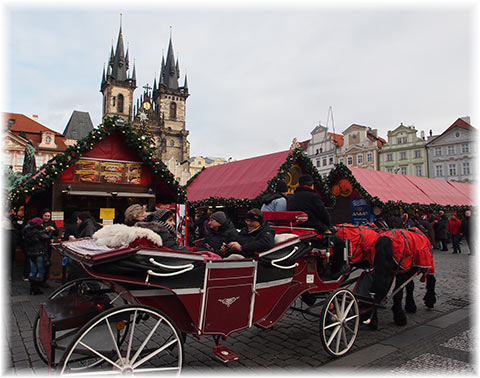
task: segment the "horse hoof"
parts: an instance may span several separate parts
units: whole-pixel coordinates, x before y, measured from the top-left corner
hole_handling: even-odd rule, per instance
[[[405,309],[407,313],[416,313],[417,309],[417,305],[416,307],[415,303],[406,303]]]
[[[394,313],[394,321],[396,325],[401,326],[405,326],[407,323],[407,318],[403,312],[401,313]]]

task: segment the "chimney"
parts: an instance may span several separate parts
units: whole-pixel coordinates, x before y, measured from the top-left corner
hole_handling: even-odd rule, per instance
[[[423,130],[421,132],[421,137],[424,141],[425,139],[425,134]]]
[[[38,118],[39,118],[37,114],[33,114],[35,115],[32,115],[32,118],[36,121],[38,122]]]
[[[470,125],[470,116],[464,116],[466,117],[461,117],[461,119]]]

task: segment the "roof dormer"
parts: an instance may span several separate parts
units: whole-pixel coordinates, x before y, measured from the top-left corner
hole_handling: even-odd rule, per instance
[[[48,148],[55,149],[58,147],[55,143],[55,134],[51,132],[47,131],[43,131],[41,134],[42,138],[40,144],[37,146],[40,148]]]

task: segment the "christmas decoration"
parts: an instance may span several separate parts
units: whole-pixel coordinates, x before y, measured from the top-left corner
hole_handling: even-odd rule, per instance
[[[95,144],[116,130],[120,132],[124,137],[126,144],[142,157],[143,162],[151,169],[158,179],[164,183],[177,196],[177,203],[184,203],[186,198],[186,193],[184,188],[180,187],[173,174],[171,173],[163,162],[155,160],[155,149],[148,137],[137,132],[127,123],[116,116],[112,118],[107,117],[104,121],[97,129],[93,129],[86,137],[80,140],[74,145],[67,148],[63,153],[56,155],[43,165],[39,169],[32,177],[10,191],[8,198],[12,204],[17,204],[25,202],[26,197],[47,190],[53,183],[58,176],[70,166],[79,160],[80,156],[93,148]]]

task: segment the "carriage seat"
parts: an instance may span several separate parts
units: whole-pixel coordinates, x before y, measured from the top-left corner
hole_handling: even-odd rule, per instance
[[[267,251],[255,254],[260,264],[270,265],[279,269],[290,269],[295,267],[295,261],[300,258],[308,254],[312,249],[311,243],[307,242],[316,236],[313,235],[301,236],[291,233],[275,234],[275,244],[273,248]]]

